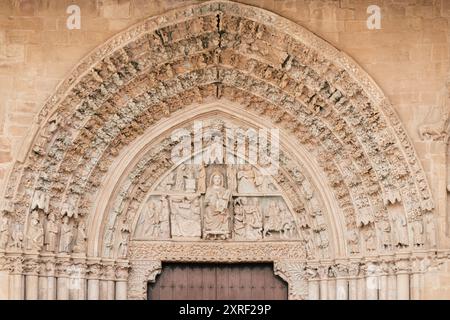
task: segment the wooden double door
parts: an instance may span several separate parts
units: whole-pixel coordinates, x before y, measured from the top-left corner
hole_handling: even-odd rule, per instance
[[[204,264],[182,263],[168,263],[163,265],[162,271],[154,283],[148,283],[148,300],[233,300],[237,299],[266,300],[285,300],[288,296],[288,291],[287,284],[280,278],[273,273],[273,264]]]

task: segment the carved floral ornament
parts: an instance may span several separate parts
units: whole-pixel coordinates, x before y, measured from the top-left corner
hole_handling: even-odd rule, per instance
[[[258,119],[264,119],[287,134],[306,150],[326,178],[327,192],[340,209],[333,215],[324,208],[325,200],[311,176],[289,149],[283,150],[282,172],[278,184],[299,229],[310,229],[310,237],[316,238],[311,245],[315,253],[329,250],[324,234],[330,237],[334,223],[346,240],[342,250],[336,248],[336,238],[329,238],[332,254],[353,255],[420,248],[433,248],[437,243],[431,193],[423,171],[408,136],[384,95],[368,76],[348,57],[303,28],[283,18],[261,9],[226,1],[210,1],[148,19],[114,37],[82,61],[59,87],[43,108],[36,123],[30,131],[28,149],[24,148],[11,171],[4,193],[6,207],[2,212],[0,228],[0,249],[79,254],[110,258],[129,258],[129,239],[136,231],[133,223],[157,184],[156,177],[162,177],[174,169],[170,159],[171,142],[166,139],[150,146],[126,166],[123,177],[109,196],[107,208],[101,212],[96,212],[96,198],[115,169],[111,164],[144,133],[192,108],[213,101],[229,101]],[[306,225],[300,220],[307,216]],[[298,235],[305,242],[306,235]]]

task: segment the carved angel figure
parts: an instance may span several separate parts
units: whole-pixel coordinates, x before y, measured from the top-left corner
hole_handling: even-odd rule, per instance
[[[229,214],[228,207],[231,196],[231,191],[223,187],[224,181],[223,175],[219,172],[214,172],[210,178],[210,183],[205,195],[205,204],[204,227],[204,236],[208,239],[212,238],[227,239],[229,236],[230,231],[229,220]]]

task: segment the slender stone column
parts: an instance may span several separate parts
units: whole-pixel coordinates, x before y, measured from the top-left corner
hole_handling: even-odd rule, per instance
[[[379,270],[379,276],[378,274],[379,280],[379,300],[387,300],[389,291],[388,286],[388,266],[386,262],[383,262],[380,267]]]
[[[334,272],[336,276],[336,299],[339,300],[348,300],[349,296],[349,292],[348,271],[348,267],[347,265],[343,263],[339,263],[336,267],[334,271]]]
[[[57,300],[69,300],[69,276],[71,264],[70,262],[70,258],[67,256],[62,256],[57,263],[57,278],[56,282],[57,286],[56,294]]]
[[[414,259],[412,262],[412,270],[411,277],[410,281],[411,281],[410,289],[411,297],[409,297],[413,300],[420,300],[421,281],[422,275],[422,267],[421,269],[422,260],[420,259]]]
[[[360,268],[359,263],[351,263],[348,270],[349,276],[349,300],[357,300],[358,298],[358,275],[360,271]]]
[[[23,257],[19,256],[15,256],[10,258],[10,270],[11,268],[10,277],[10,286],[9,290],[11,299],[14,300],[24,300],[24,279],[22,274],[23,272]]]
[[[308,288],[308,300],[319,300],[320,298],[320,281],[319,283],[317,268],[315,267],[309,267],[307,268]]]
[[[39,293],[39,272],[40,266],[37,255],[30,255],[25,258],[24,264],[25,264],[24,268],[25,280],[25,300],[37,300]]]
[[[101,282],[101,286],[100,299],[103,300],[114,300],[115,296],[115,286],[114,282],[115,278],[115,269],[113,265],[107,265],[105,268],[103,275],[103,278]]]
[[[47,279],[47,299],[50,300],[55,300],[56,298],[57,285],[56,282],[56,269],[54,261],[50,261],[46,263]]]
[[[86,300],[86,268],[85,259],[74,259],[74,263],[71,268],[70,276],[69,281],[69,290],[70,300]]]
[[[88,282],[88,293],[87,291],[88,300],[99,300],[100,296],[100,280],[102,273],[102,268],[101,264],[97,263],[93,263],[88,265],[88,277],[87,275]]]
[[[366,299],[369,300],[378,300],[378,290],[379,286],[378,277],[378,266],[371,262],[370,261],[366,267]]]
[[[391,265],[389,269],[389,272],[387,277],[388,287],[388,295],[387,299],[390,300],[397,300],[397,285],[396,272],[395,267]]]
[[[410,261],[405,258],[404,259],[400,258],[396,263],[397,271],[397,299],[400,300],[409,300],[410,298],[410,276],[411,270],[410,265]]]
[[[329,267],[327,266],[320,266],[318,269],[319,278],[320,296],[320,300],[328,300],[328,271]]]
[[[124,266],[117,266],[116,268],[116,272],[115,293],[115,299],[118,300],[127,300],[128,296],[128,289],[127,285],[128,275],[128,266],[122,265]]]

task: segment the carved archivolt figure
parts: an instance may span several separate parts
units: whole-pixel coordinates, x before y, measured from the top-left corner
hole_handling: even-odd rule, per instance
[[[63,220],[61,227],[60,247],[59,251],[65,253],[70,253],[70,246],[71,246],[74,234],[73,233],[73,226],[70,224],[69,217],[64,215]]]
[[[171,206],[172,210],[171,219],[171,232],[173,237],[201,237],[201,227],[200,204],[199,198],[197,197],[190,199],[187,197],[175,197],[171,197]]]
[[[43,227],[39,219],[39,215],[37,211],[33,211],[32,215],[31,213],[30,225],[27,236],[27,249],[30,250],[41,250],[43,246],[44,242],[44,232]]]
[[[255,177],[255,173],[253,169],[250,165],[244,165],[242,169],[237,173],[238,185],[238,192],[241,193],[251,193],[256,192],[258,191],[256,187]]]
[[[128,249],[129,236],[130,234],[129,230],[126,228],[122,228],[121,233],[121,237],[120,242],[118,248],[118,257],[121,258],[125,258],[127,257]]]
[[[224,179],[222,173],[215,171],[210,178],[210,183],[205,195],[204,233],[206,239],[211,239],[209,238],[227,239],[230,233],[229,212],[228,207],[231,196],[231,191],[225,188],[224,187]]]
[[[58,226],[56,222],[55,221],[55,216],[52,212],[48,215],[48,219],[45,226],[45,232],[44,239],[45,247],[48,252],[54,252],[56,248],[58,230]]]
[[[6,213],[3,213],[1,218],[0,221],[0,249],[6,249],[8,243],[9,237],[9,219]]]

